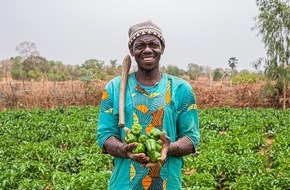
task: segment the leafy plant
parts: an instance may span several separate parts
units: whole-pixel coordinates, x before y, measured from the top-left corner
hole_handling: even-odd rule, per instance
[[[72,189],[76,190],[89,189],[107,189],[110,176],[113,168],[112,157],[107,154],[102,154],[100,149],[96,143],[96,135],[99,107],[87,106],[85,107],[60,107],[49,110],[39,109],[8,111],[0,112],[0,189],[6,190],[15,189],[44,189],[48,190],[59,189]],[[289,147],[290,123],[289,118],[290,110],[285,111],[272,109],[254,109],[212,108],[199,110],[201,141],[194,154],[183,157],[184,163],[182,179],[183,183],[183,189],[193,190],[198,189],[206,189],[210,190],[223,189],[235,190],[244,189],[287,189],[290,185],[290,172]]]

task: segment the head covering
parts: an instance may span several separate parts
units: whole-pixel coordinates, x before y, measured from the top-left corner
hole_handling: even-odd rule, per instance
[[[143,22],[137,24],[130,27],[129,30],[128,35],[129,33],[129,39],[128,46],[130,47],[134,40],[138,37],[144,35],[153,35],[159,38],[163,45],[165,45],[165,42],[164,37],[163,37],[161,28],[154,23],[150,20]]]

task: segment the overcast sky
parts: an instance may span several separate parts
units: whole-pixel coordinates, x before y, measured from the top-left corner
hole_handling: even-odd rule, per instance
[[[174,65],[186,70],[188,63],[195,63],[201,66],[208,66],[212,68],[228,68],[228,61],[230,57],[236,57],[239,61],[236,69],[240,70],[245,69],[254,70],[250,63],[265,55],[265,49],[260,37],[257,37],[257,31],[251,30],[255,23],[253,19],[259,13],[254,0],[138,0],[21,0],[1,0],[0,7],[0,60],[18,56],[16,48],[23,40],[35,43],[40,55],[48,60],[61,61],[65,64],[76,64],[80,65],[89,59],[95,59],[103,61],[107,64],[112,60],[117,59],[117,63],[121,64],[123,57],[129,53],[127,45],[128,39],[128,30],[131,25],[148,20],[151,20],[161,27],[166,41],[166,49],[161,61],[161,65]]]

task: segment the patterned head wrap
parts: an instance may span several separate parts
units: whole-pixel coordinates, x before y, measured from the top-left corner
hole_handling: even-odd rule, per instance
[[[145,35],[153,35],[159,38],[163,46],[164,44],[165,46],[165,42],[164,37],[163,37],[161,28],[159,27],[150,20],[148,21],[144,21],[146,22],[139,23],[130,27],[128,34],[129,34],[129,39],[128,46],[130,47],[135,39],[140,36]]]

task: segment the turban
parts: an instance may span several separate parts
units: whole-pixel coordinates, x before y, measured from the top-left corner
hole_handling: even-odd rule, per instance
[[[129,28],[129,33],[128,31],[129,36],[129,40],[128,45],[130,47],[135,39],[140,36],[145,35],[153,35],[159,38],[163,46],[164,44],[165,46],[165,42],[164,37],[163,37],[161,28],[159,27],[150,20],[148,21],[147,21],[140,23],[134,25]]]

